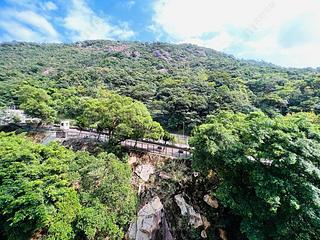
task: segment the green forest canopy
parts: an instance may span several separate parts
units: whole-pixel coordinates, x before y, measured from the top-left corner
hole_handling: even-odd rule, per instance
[[[7,43],[0,44],[0,104],[10,105],[16,103],[16,97],[15,93],[16,85],[24,81],[47,91],[49,95],[56,89],[62,92],[66,89],[88,95],[99,86],[133,98],[141,101],[146,105],[154,119],[168,129],[175,130],[185,127],[189,130],[205,121],[206,116],[222,110],[230,110],[246,113],[258,108],[271,116],[293,112],[308,111],[320,112],[319,94],[320,73],[319,69],[288,69],[261,62],[238,60],[231,56],[209,49],[187,44],[177,45],[157,43],[120,42],[102,41],[89,41],[66,44]],[[43,116],[51,115],[56,113],[42,105]],[[69,99],[70,104],[75,99]],[[29,107],[34,103],[28,102]]]
[[[319,171],[320,127],[318,114],[320,110],[320,69],[299,69],[283,68],[262,62],[238,60],[231,56],[208,49],[186,44],[176,45],[157,43],[117,42],[108,41],[87,41],[71,44],[50,44],[12,43],[0,45],[0,106],[17,105],[28,113],[50,123],[63,118],[74,119],[79,127],[91,127],[110,133],[115,144],[127,138],[159,138],[170,139],[160,124],[167,130],[176,131],[185,127],[190,133],[193,128],[191,143],[193,150],[192,164],[194,168],[205,174],[213,169],[220,179],[218,189],[206,189],[226,207],[241,218],[241,230],[250,240],[263,239],[319,239],[320,220]],[[0,192],[0,224],[1,234],[11,239],[23,239],[38,233],[46,234],[48,239],[71,239],[75,238],[94,239],[104,238],[119,239],[123,238],[123,228],[133,216],[136,201],[130,186],[130,169],[114,155],[105,153],[95,157],[82,152],[76,153],[55,144],[47,146],[35,145],[21,136],[0,133]]]
[[[144,104],[129,97],[125,97],[105,90],[99,87],[90,91],[90,96],[82,93],[75,88],[61,89],[52,88],[48,91],[36,86],[32,86],[25,82],[17,88],[15,95],[17,99],[16,103],[19,108],[25,111],[25,113],[38,118],[47,123],[52,123],[60,119],[71,119],[81,128],[96,128],[100,133],[107,132],[109,136],[109,142],[116,145],[127,139],[134,139],[136,140],[145,138],[158,140],[164,136],[164,131],[160,124],[153,120],[148,110]]]
[[[193,148],[193,166],[204,173],[214,169],[221,180],[217,191],[211,189],[212,193],[227,207],[231,208],[234,213],[242,217],[241,230],[250,240],[267,239],[281,240],[286,239],[306,240],[313,239],[319,239],[320,233],[320,172],[319,168],[320,160],[320,118],[313,114],[301,113],[276,117],[272,119],[261,112],[254,112],[247,115],[239,113],[221,112],[196,129],[190,143]]]
[[[134,216],[136,205],[135,195],[131,187],[131,170],[128,164],[122,162],[113,154],[102,153],[96,157],[92,156],[85,152],[74,152],[63,147],[56,143],[46,146],[35,144],[24,137],[12,134],[0,133],[0,230],[0,236],[10,240],[30,239],[34,235],[45,235],[45,239],[55,240],[86,239],[120,239],[124,236],[123,229]]]

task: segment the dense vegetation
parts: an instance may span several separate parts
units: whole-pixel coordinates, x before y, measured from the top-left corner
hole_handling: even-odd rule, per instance
[[[220,110],[232,110],[247,113],[258,107],[271,116],[290,112],[309,111],[319,111],[319,81],[319,70],[309,69],[287,69],[264,63],[238,60],[230,56],[212,50],[191,45],[174,45],[159,43],[116,42],[108,41],[87,41],[71,44],[47,44],[13,43],[0,45],[0,104],[16,104],[15,86],[23,81],[43,89],[50,94],[57,89],[66,98],[71,90],[86,95],[91,95],[91,90],[101,86],[141,101],[146,104],[154,119],[170,130],[185,129],[191,130],[195,126],[205,121],[207,115],[212,114]],[[43,115],[53,114],[52,110],[43,106]],[[68,100],[70,104],[75,103],[73,98]],[[32,107],[33,103],[29,101],[28,105]]]
[[[109,144],[116,145],[127,139],[141,139],[145,138],[152,139],[159,139],[163,137],[164,131],[160,124],[154,121],[145,105],[140,102],[128,97],[124,97],[99,88],[94,88],[85,94],[80,90],[72,87],[67,89],[57,89],[53,88],[48,91],[38,87],[23,83],[17,89],[15,94],[17,97],[16,103],[20,109],[24,110],[28,114],[34,117],[40,118],[44,123],[52,123],[61,118],[67,118],[71,119],[81,128],[95,128],[99,132],[107,132],[109,136]]]
[[[61,240],[78,239],[120,239],[124,236],[123,229],[132,218],[135,211],[136,204],[135,195],[130,185],[131,171],[128,165],[120,161],[115,155],[103,153],[95,157],[83,152],[75,153],[55,143],[48,146],[35,144],[24,137],[11,134],[0,133],[0,229],[1,239],[21,240],[45,236],[44,239],[57,239]]]
[[[249,240],[280,239],[304,240],[320,239],[320,176],[319,172],[320,148],[320,84],[320,69],[288,69],[261,62],[239,60],[225,54],[192,45],[175,45],[159,43],[115,42],[108,41],[87,41],[69,44],[4,43],[0,45],[0,107],[16,105],[30,115],[42,119],[42,123],[53,123],[66,118],[71,119],[80,129],[90,128],[109,133],[112,150],[123,140],[144,138],[172,140],[172,136],[166,131],[192,131],[191,145],[193,150],[192,163],[194,169],[208,176],[218,176],[219,184],[201,184],[204,194],[211,192],[224,207],[214,210],[223,214],[233,212],[235,227],[241,221],[240,230]],[[22,136],[0,133],[0,238],[21,240],[44,235],[46,239],[121,239],[136,207],[136,200],[130,184],[131,172],[126,163],[111,153],[102,152],[95,157],[84,152],[74,152],[56,144],[44,146],[34,144]],[[245,238],[239,233],[238,239]]]
[[[300,113],[272,119],[260,112],[256,112],[246,115],[239,113],[223,112],[210,119],[206,124],[195,129],[191,144],[195,149],[193,153],[193,163],[196,168],[206,172],[210,170],[215,170],[221,180],[218,190],[213,193],[224,205],[232,209],[233,213],[242,216],[241,229],[250,240],[267,239],[297,239],[301,240],[320,239],[320,173],[319,169],[320,159],[320,118],[313,114],[304,114]]]

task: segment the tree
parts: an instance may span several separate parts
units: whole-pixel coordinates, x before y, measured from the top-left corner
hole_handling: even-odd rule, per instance
[[[84,110],[82,115],[78,117],[77,122],[83,126],[89,127],[93,127],[101,131],[107,131],[110,142],[117,144],[126,139],[139,139],[143,138],[160,139],[164,132],[159,123],[153,121],[151,116],[146,107],[141,103],[127,97],[123,97],[119,95],[113,94],[108,97],[95,99],[88,99],[84,106]]]
[[[221,180],[218,190],[213,193],[225,206],[231,208],[234,213],[242,217],[241,229],[250,240],[263,239],[297,239],[301,240],[314,239],[320,239],[320,176],[319,172],[320,146],[320,121],[316,115],[305,113],[277,117],[272,119],[260,112],[252,113],[248,115],[222,112],[195,130],[190,142],[193,149],[193,166],[204,171],[212,170],[216,171]]]
[[[74,119],[81,114],[82,114],[81,110],[83,109],[82,104],[83,99],[80,94],[83,92],[82,88],[78,87],[79,88],[71,87],[70,88],[62,89],[53,89],[54,93],[51,96],[53,100],[54,108],[57,112],[59,116],[64,117],[62,118]]]
[[[120,160],[113,154],[102,153],[96,157],[92,156],[85,152],[74,152],[54,143],[47,146],[36,144],[24,137],[11,134],[0,133],[0,239],[17,240],[27,240],[33,237],[51,240],[90,239],[122,239],[124,235],[124,228],[133,217],[135,213],[136,201],[135,194],[131,186],[131,170],[129,165]]]
[[[76,227],[79,235],[81,236],[85,235],[88,239],[104,239],[109,236],[112,239],[122,239],[124,235],[123,228],[134,217],[136,206],[136,199],[135,194],[131,186],[131,170],[128,164],[120,161],[115,155],[103,153],[96,157],[91,156],[86,153],[80,153],[75,160],[75,172],[79,173],[81,186],[79,196],[82,206]]]
[[[55,120],[57,115],[57,111],[53,108],[53,102],[51,96],[44,90],[40,88],[35,87],[28,85],[22,85],[19,89],[17,93],[18,101],[20,105],[20,108],[25,111],[25,113],[30,115],[31,116],[36,117],[41,119],[45,122],[51,123]]]
[[[0,190],[1,194],[0,199],[0,227],[8,239],[14,239],[19,240],[30,239],[32,234],[43,231],[47,232],[48,239],[62,239],[67,240],[72,239],[74,235],[72,223],[75,219],[80,207],[76,191],[70,187],[71,180],[68,174],[68,166],[74,157],[73,153],[56,144],[49,146],[43,146],[35,144],[22,137],[10,134],[0,133]]]

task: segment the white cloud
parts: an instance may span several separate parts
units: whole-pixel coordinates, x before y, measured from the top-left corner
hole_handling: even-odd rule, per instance
[[[36,28],[37,29],[44,34],[48,34],[48,36],[54,37],[54,38],[58,36],[58,34],[54,28],[43,16],[39,15],[34,12],[30,11],[22,11],[20,12],[9,12],[9,14],[21,22],[22,22]]]
[[[181,43],[190,43],[195,44],[201,46],[205,46],[210,47],[214,46],[215,49],[220,50],[226,49],[233,43],[234,39],[229,33],[221,31],[217,36],[206,39],[204,39],[199,36],[192,37],[190,38],[184,39],[181,41],[178,42]]]
[[[0,21],[0,25],[1,29],[5,30],[6,32],[4,39],[6,41],[16,40],[17,41],[33,41],[36,39],[40,39],[41,37],[40,35],[29,28],[26,27],[18,23],[13,21],[9,21],[5,22]]]
[[[38,1],[30,0],[4,0],[8,3],[16,7],[22,7],[28,9],[34,9],[36,8],[38,3],[36,2]]]
[[[40,15],[34,12],[29,10],[25,11],[17,11],[9,9],[5,9],[0,11],[0,23],[1,27],[5,32],[5,40],[9,41],[12,40],[28,41],[41,42],[59,42],[59,35],[52,25],[47,19]]]
[[[276,63],[282,66],[307,67],[320,67],[320,60],[319,56],[320,48],[320,44],[317,42],[310,42],[295,46],[291,47],[284,47],[280,45],[277,38],[270,36],[266,36],[266,37],[256,41],[245,42],[241,45],[245,46],[244,50],[238,52],[237,55],[243,58],[252,58],[270,61],[271,62]]]
[[[25,10],[29,9],[34,11],[39,10],[51,11],[59,9],[58,8],[57,6],[54,2],[50,1],[43,1],[25,0],[4,0],[10,5],[15,7],[15,8],[19,7],[24,9]]]
[[[43,9],[49,11],[53,11],[58,9],[58,8],[55,3],[54,3],[50,1],[43,3],[42,6]]]
[[[127,24],[114,25],[110,24],[107,20],[99,16],[91,9],[89,7],[84,0],[72,0],[72,3],[68,13],[64,20],[64,27],[71,31],[70,38],[74,41],[84,40],[101,39],[112,39],[116,38],[123,39],[127,39],[133,36],[134,32],[130,30]]]
[[[244,0],[240,1],[228,0],[156,0],[154,6],[153,24],[169,35],[174,42],[188,42],[232,53],[239,57],[258,58],[268,61],[287,66],[320,66],[320,30],[319,26],[320,22],[320,16],[318,12],[320,8],[320,1],[314,0]],[[300,24],[299,33],[296,28]]]

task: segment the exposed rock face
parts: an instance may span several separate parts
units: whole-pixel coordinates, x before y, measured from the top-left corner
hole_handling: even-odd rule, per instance
[[[203,200],[209,205],[214,208],[218,208],[219,206],[219,204],[216,198],[213,197],[208,194],[204,196]]]
[[[165,172],[162,171],[159,173],[159,177],[162,179],[168,180],[172,178],[170,175]]]
[[[158,58],[162,59],[166,61],[172,60],[170,53],[166,51],[161,49],[162,50],[155,50],[153,53],[154,56]]]
[[[141,55],[139,51],[133,51],[131,55],[131,56],[135,58],[139,58]]]
[[[132,165],[136,163],[137,162],[137,158],[134,154],[133,156],[130,156],[128,162],[129,165]]]
[[[204,224],[204,230],[201,231],[201,236],[202,238],[206,238],[208,237],[207,233],[208,227],[209,229],[211,225],[210,223],[205,216],[202,216],[203,226]]]
[[[224,230],[219,228],[219,235],[222,240],[228,240],[226,231]]]
[[[199,50],[195,52],[196,55],[202,57],[206,57],[207,56],[206,52],[202,50]]]
[[[42,74],[46,76],[51,74],[51,73],[55,71],[52,67],[48,67],[50,68],[46,68],[43,72]]]
[[[136,168],[135,173],[145,182],[149,181],[150,175],[154,173],[154,166],[153,166],[150,164],[143,164],[145,165],[141,165]]]
[[[215,222],[220,220],[218,216],[215,217],[218,212],[214,207],[215,197],[208,194],[207,189],[204,184],[215,184],[216,178],[214,172],[212,172],[212,178],[209,183],[207,178],[198,172],[193,172],[191,168],[185,165],[185,161],[179,160],[173,160],[150,154],[135,153],[131,153],[129,160],[134,173],[132,180],[133,187],[137,190],[141,205],[137,209],[145,209],[147,205],[154,201],[155,196],[159,197],[163,206],[160,215],[152,214],[145,216],[137,215],[130,227],[130,239],[128,231],[126,240],[145,240],[202,239],[220,239],[220,234],[219,230],[220,226],[216,226]],[[144,170],[149,177],[142,180]],[[151,165],[153,170],[147,171]],[[137,219],[145,218],[142,225],[142,220]],[[208,219],[204,216],[211,216]],[[143,226],[139,227],[138,222]],[[223,238],[227,235],[221,235]],[[229,237],[233,239],[231,234]],[[143,181],[148,179],[148,182]]]
[[[205,230],[202,230],[201,233],[201,237],[203,238],[207,238],[207,234]]]
[[[160,69],[157,71],[162,74],[164,74],[168,73],[168,70],[164,68]]]
[[[108,51],[113,52],[123,52],[129,48],[129,46],[125,45],[121,44],[123,45],[118,45],[110,46],[108,47]]]
[[[150,240],[154,239],[157,232],[160,228],[160,224],[163,216],[162,212],[163,208],[163,206],[161,202],[159,197],[155,197],[141,209],[138,213],[138,217],[136,221],[137,222],[132,223],[130,226],[128,234],[128,239],[131,240]],[[166,223],[165,226],[167,227]]]
[[[183,198],[181,194],[179,194],[174,197],[176,202],[180,209],[183,216],[188,216],[189,218],[189,224],[193,225],[196,228],[203,225],[203,222],[200,214],[195,212],[194,208],[190,205],[186,203],[185,199]]]

